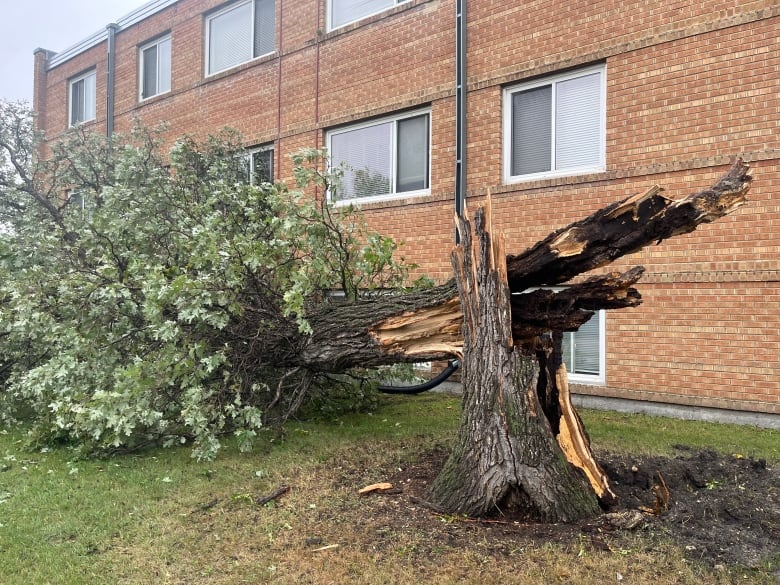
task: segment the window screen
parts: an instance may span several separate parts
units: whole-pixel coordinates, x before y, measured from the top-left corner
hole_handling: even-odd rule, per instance
[[[255,7],[254,57],[258,57],[273,52],[275,45],[275,5],[274,0],[255,0]]]
[[[258,185],[267,182],[272,183],[274,179],[273,163],[274,157],[274,152],[272,148],[267,148],[252,153],[251,158],[251,184]]]
[[[428,177],[429,157],[428,152],[429,130],[428,126],[429,116],[424,115],[415,117],[399,120],[397,130],[398,134],[397,143],[398,176],[396,192],[403,192],[424,189],[428,188]]]
[[[155,45],[143,51],[143,70],[142,74],[143,80],[142,98],[146,98],[158,94],[158,57],[157,59],[158,47]]]
[[[551,154],[552,134],[551,130],[552,120],[551,116],[552,106],[552,86],[543,86],[517,93],[512,96],[512,175],[520,175],[551,170],[552,159]]]

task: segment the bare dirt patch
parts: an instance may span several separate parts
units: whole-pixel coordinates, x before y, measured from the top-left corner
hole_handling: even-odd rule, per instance
[[[407,465],[397,468],[388,480],[395,487],[385,494],[372,496],[382,501],[363,510],[373,515],[371,525],[384,527],[379,533],[395,534],[410,529],[425,532],[430,550],[443,546],[453,548],[473,546],[477,530],[481,541],[489,541],[492,554],[508,552],[528,542],[552,542],[586,547],[590,550],[617,551],[637,535],[644,535],[648,547],[661,540],[671,541],[680,547],[686,557],[716,569],[734,566],[775,571],[780,560],[780,472],[763,461],[739,456],[724,456],[708,450],[696,451],[680,446],[676,457],[636,456],[601,453],[597,455],[613,483],[619,501],[606,515],[579,525],[541,525],[497,514],[492,519],[480,520],[442,516],[419,503],[443,463],[447,451],[441,447],[424,453]],[[662,477],[670,495],[667,509],[658,515],[633,513],[641,508],[651,508],[658,502],[653,486],[660,483]]]
[[[608,456],[602,458],[606,471],[614,481],[624,509],[637,507],[653,499],[652,485],[656,474],[661,473],[671,493],[669,509],[657,517],[648,518],[648,523],[660,528],[685,549],[686,555],[713,565],[725,564],[755,567],[780,555],[780,474],[777,469],[770,468],[765,461],[737,456],[721,456],[710,450],[692,452],[684,447],[678,447],[682,454],[674,458],[648,457],[636,460],[628,457]]]

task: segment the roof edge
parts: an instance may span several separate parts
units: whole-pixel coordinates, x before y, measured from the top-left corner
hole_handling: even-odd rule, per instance
[[[47,71],[52,69],[62,64],[93,47],[107,40],[108,36],[107,28],[112,25],[116,26],[118,31],[123,30],[138,23],[147,18],[178,2],[180,0],[152,0],[134,10],[116,21],[116,23],[109,23],[104,29],[94,33],[88,37],[55,55],[48,60]]]

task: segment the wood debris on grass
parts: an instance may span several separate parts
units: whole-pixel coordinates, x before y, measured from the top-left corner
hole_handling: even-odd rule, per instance
[[[276,500],[290,491],[291,487],[287,485],[281,485],[278,489],[271,493],[265,496],[259,496],[255,498],[255,503],[261,506]]]
[[[380,482],[382,483],[377,483],[366,486],[359,490],[358,494],[362,495],[366,495],[377,492],[380,493],[385,492],[392,489],[393,485],[389,483],[385,482]]]

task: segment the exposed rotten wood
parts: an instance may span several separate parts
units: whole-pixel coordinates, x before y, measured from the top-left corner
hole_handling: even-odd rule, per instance
[[[596,310],[635,307],[641,303],[641,295],[633,286],[640,278],[644,271],[643,267],[636,267],[624,273],[615,272],[605,275],[594,276],[584,281],[556,291],[547,289],[536,289],[526,293],[513,295],[511,300],[512,312],[512,329],[515,343],[522,343],[526,340],[549,331],[574,331],[587,321]]]

